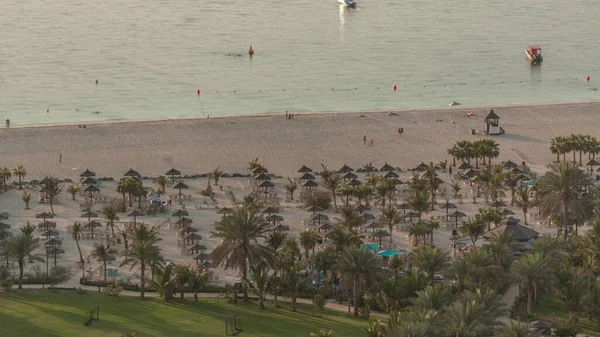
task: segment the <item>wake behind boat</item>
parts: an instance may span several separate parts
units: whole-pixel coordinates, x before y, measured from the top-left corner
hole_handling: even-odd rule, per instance
[[[345,6],[355,8],[357,4],[356,1],[352,0],[338,0],[338,3]]]

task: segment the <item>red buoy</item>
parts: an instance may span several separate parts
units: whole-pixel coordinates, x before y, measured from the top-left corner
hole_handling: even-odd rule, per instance
[[[200,91],[201,92],[199,88],[197,91],[197,95],[200,95]]]
[[[588,76],[590,75],[586,76],[586,80],[589,81],[590,81],[590,76]]]
[[[97,79],[95,80],[95,84],[98,84],[99,83]]]
[[[393,89],[394,91],[398,88],[397,87],[396,85],[393,85]]]

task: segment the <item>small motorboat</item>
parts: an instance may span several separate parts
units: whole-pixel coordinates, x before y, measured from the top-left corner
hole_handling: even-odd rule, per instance
[[[353,8],[356,7],[357,4],[355,0],[338,0],[338,3],[345,6]]]
[[[526,55],[527,59],[531,61],[533,63],[539,63],[543,61],[542,50],[540,46],[534,45],[529,45],[526,51]]]

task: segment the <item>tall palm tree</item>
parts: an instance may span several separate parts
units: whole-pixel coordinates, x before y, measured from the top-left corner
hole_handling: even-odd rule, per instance
[[[259,307],[260,305],[261,310],[265,310],[264,299],[268,291],[272,278],[269,274],[269,267],[265,262],[261,262],[251,267],[251,278],[250,283],[254,291],[258,297]]]
[[[348,247],[359,247],[363,242],[363,237],[359,230],[355,228],[353,229],[347,229],[342,227],[338,225],[335,225],[331,232],[327,236],[333,246],[337,252],[341,252]]]
[[[68,227],[68,232],[71,237],[76,243],[79,254],[81,267],[82,271],[82,277],[85,278],[85,263],[79,242],[80,238],[81,240],[81,235],[84,229],[81,223],[77,222],[74,223],[74,224]]]
[[[109,244],[99,243],[95,243],[91,252],[91,256],[103,262],[103,278],[106,283],[107,279],[107,261],[117,254],[117,251],[113,248],[111,248]]]
[[[212,171],[211,175],[214,181],[214,185],[217,185],[218,187],[218,182],[220,178],[223,174],[223,171],[218,167]]]
[[[27,193],[26,191],[23,191],[23,193],[21,197],[23,202],[25,203],[25,209],[29,209],[29,204],[32,198],[32,197],[31,193]]]
[[[173,290],[173,296],[178,289],[180,292],[180,297],[183,301],[185,292],[185,288],[188,283],[192,269],[190,266],[179,264],[180,265],[175,265],[174,270],[176,288]],[[152,268],[155,270],[153,271],[155,275],[157,273],[155,272],[161,268],[157,266]],[[153,277],[151,279],[155,281],[156,277]]]
[[[288,179],[287,177],[288,182],[285,186],[286,191],[289,193],[291,201],[292,200],[294,200],[294,193],[298,187],[298,183],[294,180],[288,177]]]
[[[312,252],[314,257],[314,252],[315,248],[318,244],[319,240],[317,233],[313,230],[312,229],[310,230],[302,231],[299,236],[299,240],[300,244],[304,250],[305,258],[306,261],[308,261],[311,250]]]
[[[570,224],[574,224],[581,223],[592,216],[593,208],[593,202],[590,194],[584,193],[594,182],[587,174],[574,165],[568,164],[556,164],[548,172],[538,180],[538,205],[541,213],[545,216],[549,216],[554,215],[560,218],[566,238],[568,230]]]
[[[438,229],[440,227],[440,223],[437,219],[432,216],[426,223],[426,228],[430,234],[430,244],[433,245],[434,245],[433,239],[434,231]]]
[[[354,316],[358,316],[358,302],[361,286],[363,284],[367,282],[374,282],[382,272],[380,262],[373,253],[363,248],[352,248],[346,250],[341,254],[339,263],[336,267],[345,278],[353,281],[354,311]]]
[[[23,235],[29,236],[33,237],[33,233],[35,232],[36,228],[37,227],[29,222],[28,221],[26,225],[21,227],[20,230]]]
[[[460,153],[456,145],[456,143],[453,147],[447,150],[447,154],[451,156],[453,161],[452,166],[456,166],[456,160],[460,155]]]
[[[343,201],[344,205],[349,205],[350,200],[349,199],[354,193],[355,188],[353,186],[345,185],[341,188],[340,192],[340,196],[344,198]]]
[[[27,174],[27,172],[25,168],[21,165],[18,166],[18,167],[13,170],[13,175],[17,177],[18,177],[19,181],[18,180],[19,189],[22,190],[22,180]]]
[[[398,211],[395,205],[390,204],[382,208],[381,214],[381,218],[383,222],[387,224],[390,234],[390,245],[392,242],[393,232],[394,226],[400,222],[403,218],[401,214]]]
[[[477,216],[474,218],[468,217],[467,221],[463,221],[462,226],[458,229],[462,234],[469,237],[473,243],[473,246],[475,246],[475,243],[479,237],[485,233],[486,226],[481,216]]]
[[[58,179],[53,177],[46,177],[45,179],[45,183],[42,190],[45,194],[47,197],[50,205],[51,211],[54,215],[54,212],[53,205],[56,197],[60,194],[61,190],[60,184]]]
[[[72,184],[67,188],[67,192],[71,194],[72,196],[72,200],[76,200],[75,198],[76,194],[80,191],[80,188],[77,186],[73,184]]]
[[[278,232],[270,232],[266,240],[266,244],[273,251],[273,255],[275,259],[274,267],[274,271],[271,284],[273,288],[274,304],[275,307],[278,307],[278,288],[280,281],[279,277],[279,273],[282,268],[282,260],[280,257],[281,251],[288,236],[286,233]]]
[[[529,324],[518,322],[511,321],[509,326],[507,326],[496,335],[498,337],[535,337],[539,335],[531,330]]]
[[[556,155],[556,163],[560,163],[560,155],[562,152],[561,150],[560,137],[556,137],[551,139],[551,144],[550,149],[551,153]]]
[[[194,301],[198,303],[198,292],[204,288],[212,278],[212,272],[208,271],[204,271],[203,269],[199,268],[191,268],[190,272],[188,276],[188,283],[190,287],[194,292]]]
[[[500,297],[490,290],[483,292],[478,291],[471,295],[467,295],[456,301],[446,308],[443,318],[444,324],[444,332],[449,336],[486,336],[502,324],[498,319],[504,315],[505,311],[502,304],[499,301]]]
[[[440,285],[429,285],[424,289],[417,292],[417,297],[414,299],[413,304],[421,309],[427,310],[431,310],[437,312],[442,312],[443,309],[452,302],[453,298],[451,291],[448,287],[443,287]]]
[[[155,268],[154,272],[156,276],[155,280],[147,280],[145,281],[147,285],[157,290],[161,298],[167,303],[173,298],[176,287],[177,275],[175,271],[175,265],[171,264],[167,264],[164,268]]]
[[[412,260],[414,265],[425,272],[431,280],[437,272],[443,269],[446,264],[449,260],[449,256],[447,252],[442,252],[439,248],[435,247],[421,246],[413,249],[412,253]]]
[[[365,222],[364,216],[360,215],[355,206],[349,205],[344,205],[340,207],[340,217],[336,218],[337,224],[343,227],[348,229],[357,228]]]
[[[517,192],[517,198],[515,201],[516,206],[520,208],[523,212],[524,225],[526,226],[528,225],[527,220],[527,215],[528,211],[533,205],[533,200],[530,199],[529,194],[529,190],[527,185],[522,185]]]
[[[265,239],[270,229],[270,225],[258,214],[256,210],[243,206],[233,210],[232,214],[222,219],[215,227],[215,230],[210,234],[214,238],[223,240],[211,253],[212,262],[216,265],[222,265],[225,269],[234,268],[241,270],[243,282],[248,282],[247,274],[248,268],[253,266],[260,261],[267,261],[269,265],[273,266],[275,261],[273,250],[258,240]],[[248,299],[247,287],[244,290],[244,300]]]
[[[517,175],[512,173],[502,175],[504,186],[510,190],[511,194],[511,204],[509,205],[513,206],[514,205],[515,197],[516,192],[520,186],[521,180]]]
[[[424,191],[417,190],[411,188],[407,199],[407,203],[410,209],[414,210],[415,212],[419,213],[419,221],[421,218],[422,214],[427,212],[429,209],[429,198],[428,194]]]
[[[343,184],[343,181],[341,176],[334,174],[323,178],[323,184],[325,188],[329,191],[332,197],[334,204],[334,208],[337,212],[337,197],[339,194]]]
[[[165,193],[166,189],[167,179],[166,177],[161,175],[157,179],[158,188],[156,192],[157,192],[158,195],[161,195]]]
[[[0,177],[2,180],[2,185],[4,186],[4,190],[6,193],[8,185],[8,181],[12,175],[11,170],[6,167],[2,168],[0,168]]]
[[[527,315],[532,315],[532,307],[534,292],[541,286],[548,285],[552,282],[553,276],[553,269],[550,259],[541,253],[536,253],[523,256],[513,264],[513,275],[515,275],[527,292]]]
[[[596,331],[600,333],[600,280],[595,279],[585,294],[584,300],[586,312],[593,318],[596,323]]]
[[[19,278],[18,289],[22,289],[24,268],[26,259],[29,261],[36,261],[43,262],[44,260],[41,256],[41,254],[34,254],[35,250],[40,247],[39,240],[34,238],[30,235],[20,234],[19,235],[13,236],[4,241],[5,250],[10,258],[14,259],[17,261],[19,269]]]
[[[133,242],[128,252],[128,256],[121,264],[121,266],[128,265],[132,268],[140,265],[140,280],[141,290],[140,294],[141,298],[145,298],[146,270],[147,266],[152,262],[160,259],[160,249],[154,245],[158,238],[157,232],[155,227],[148,227],[145,223],[140,223],[135,226],[133,230]]]
[[[375,187],[374,191],[376,196],[381,202],[381,206],[383,209],[386,205],[386,201],[389,201],[391,203],[394,196],[396,183],[393,179],[381,179]]]
[[[114,222],[119,219],[117,210],[114,206],[109,204],[105,206],[102,210],[104,217],[108,220],[108,224],[111,230],[112,237],[114,238],[115,236],[114,226]]]

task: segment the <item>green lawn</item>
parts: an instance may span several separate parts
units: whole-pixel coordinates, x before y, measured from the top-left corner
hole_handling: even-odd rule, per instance
[[[242,321],[243,331],[239,336],[243,337],[274,336],[292,336],[305,337],[321,328],[334,329],[336,336],[353,337],[364,337],[367,320],[357,319],[346,313],[327,310],[317,317],[313,315],[312,307],[299,305],[299,312],[292,312],[286,302],[280,310],[270,307],[262,311],[255,302],[235,306],[223,303],[223,298],[219,302],[221,315],[217,314],[216,299],[200,299],[199,304],[190,300],[176,300],[168,304],[158,299],[141,299],[126,296],[112,297],[100,293],[90,292],[79,294],[74,291],[58,291],[38,290],[14,291],[7,293],[0,292],[0,336],[17,337],[21,336],[68,337],[77,336],[96,337],[116,337],[125,332],[136,332],[138,337],[153,336],[178,337],[189,336],[200,337],[225,336],[225,318],[235,312]],[[96,304],[100,304],[100,320],[95,322],[89,327],[83,325],[84,312]]]
[[[553,328],[564,322],[568,321],[569,317],[568,313],[563,308],[563,303],[557,295],[548,293],[542,295],[539,299],[539,304],[534,304],[532,309],[534,317],[531,321],[540,320],[549,321],[553,323]],[[591,321],[582,316],[579,320],[578,325],[583,329],[583,333],[594,336],[600,336],[600,333],[596,332],[595,329],[596,325],[594,321]],[[524,304],[515,314],[515,319],[526,320],[526,308]]]

